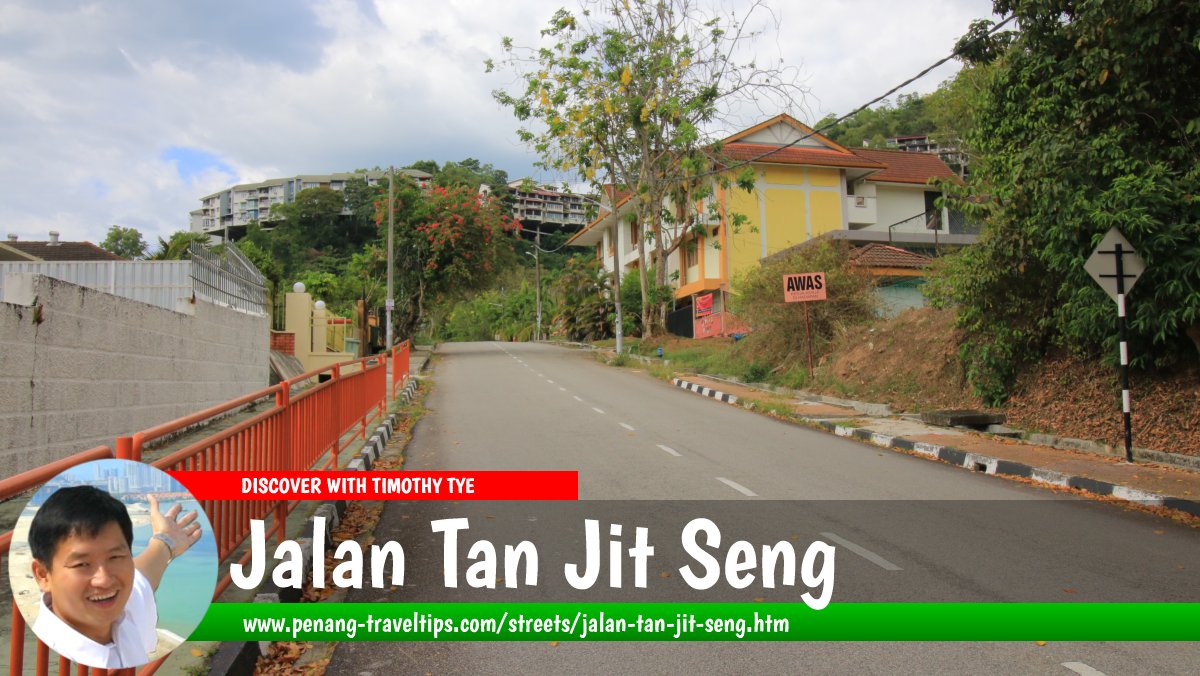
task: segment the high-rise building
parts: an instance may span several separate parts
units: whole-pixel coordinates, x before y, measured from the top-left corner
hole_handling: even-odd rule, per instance
[[[508,186],[514,199],[511,215],[521,223],[524,231],[531,232],[536,229],[547,231],[561,230],[576,231],[588,224],[586,201],[581,195],[556,191],[549,188],[532,185],[527,179],[509,182]],[[490,188],[485,185],[481,192],[490,192]]]
[[[239,236],[251,222],[257,222],[268,225],[279,218],[270,212],[274,205],[293,202],[300,191],[312,188],[326,188],[343,191],[348,180],[356,178],[365,179],[369,186],[387,182],[387,171],[352,172],[321,175],[301,175],[289,178],[269,179],[261,182],[236,185],[201,198],[202,207],[190,212],[190,230],[222,238]],[[410,178],[423,188],[429,187],[433,175],[413,169],[402,169],[395,172]],[[350,215],[348,206],[342,213]]]

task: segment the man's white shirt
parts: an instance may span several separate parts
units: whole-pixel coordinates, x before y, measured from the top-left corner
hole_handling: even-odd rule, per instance
[[[132,591],[122,616],[113,626],[113,643],[100,644],[81,634],[52,612],[52,600],[48,592],[43,594],[33,630],[39,639],[58,654],[81,664],[102,668],[121,668],[138,666],[149,662],[149,655],[157,645],[157,609],[153,590],[147,578],[139,571],[135,570]]]

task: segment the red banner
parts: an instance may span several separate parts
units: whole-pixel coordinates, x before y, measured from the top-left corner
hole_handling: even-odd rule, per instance
[[[202,471],[169,471],[170,475],[180,481],[199,500],[354,500],[358,499],[389,500],[578,500],[578,471],[280,471],[276,472]]]
[[[694,316],[697,318],[711,314],[713,310],[713,294],[711,293],[696,296],[694,306],[695,304],[695,312]]]

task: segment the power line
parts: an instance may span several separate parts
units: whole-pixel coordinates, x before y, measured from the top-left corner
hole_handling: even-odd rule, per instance
[[[937,68],[957,57],[962,49],[957,46],[950,54],[925,68],[917,74],[862,105],[820,127],[816,128],[786,144],[772,149],[746,160],[739,161],[727,166],[693,175],[669,177],[666,180],[694,180],[727,172],[763,159],[791,147],[805,140],[830,129],[924,77]],[[1002,28],[1016,18],[1015,14],[1007,17],[995,25],[986,33],[963,45],[972,44],[998,33]],[[615,214],[617,204],[607,208]],[[593,200],[588,200],[600,205],[603,210],[606,206]]]
[[[754,157],[717,169],[690,176],[670,177],[667,180],[692,180],[722,173],[745,166],[786,149],[793,147],[798,143],[832,128],[927,75],[932,71],[957,57],[961,49],[957,48],[951,54],[939,60],[912,77],[866,103],[818,128],[784,145],[772,149]],[[987,33],[972,40],[969,44],[993,35],[1015,18],[1015,14],[1004,19],[991,28]]]

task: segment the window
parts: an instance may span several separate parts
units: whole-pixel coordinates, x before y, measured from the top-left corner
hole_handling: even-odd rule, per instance
[[[693,241],[686,244],[686,268],[696,267],[699,263],[699,242]]]
[[[639,229],[637,223],[631,223],[630,226],[630,240],[631,246],[636,247],[638,244]]]

